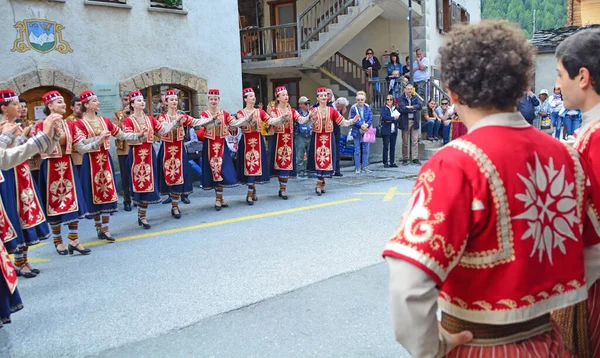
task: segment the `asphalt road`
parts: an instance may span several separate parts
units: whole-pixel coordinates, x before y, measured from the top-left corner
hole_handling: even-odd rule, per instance
[[[407,201],[418,167],[412,166],[389,170],[375,165],[373,174],[356,176],[350,168],[344,169],[345,177],[328,180],[327,193],[318,198],[314,193],[314,179],[289,180],[289,201],[277,198],[277,181],[257,187],[259,200],[253,207],[245,205],[245,187],[224,190],[230,207],[217,212],[212,209],[215,194],[198,189],[190,198],[193,204],[182,205],[183,219],[175,220],[170,217],[168,205],[152,205],[147,214],[153,229],[143,230],[136,225],[136,213],[119,212],[111,218],[111,233],[120,240],[113,244],[104,244],[95,238],[92,220],[80,223],[81,241],[92,249],[92,255],[67,257],[56,254],[51,240],[30,250],[30,257],[42,273],[35,279],[20,279],[19,287],[25,308],[12,316],[14,322],[0,329],[0,357],[313,357],[409,357],[394,340],[389,316],[387,292],[387,268],[381,257],[382,249],[397,223]]]

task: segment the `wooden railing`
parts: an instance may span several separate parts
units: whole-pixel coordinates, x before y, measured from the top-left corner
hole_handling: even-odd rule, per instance
[[[298,17],[298,31],[301,35],[299,49],[307,49],[309,41],[317,40],[320,34],[328,31],[328,25],[337,23],[339,15],[346,14],[348,7],[357,5],[359,0],[316,0],[311,4]]]
[[[262,60],[283,58],[290,57],[296,57],[299,53],[298,49],[297,24],[295,23],[259,28],[251,28],[240,30],[240,35],[242,56],[242,60],[246,62],[254,60]]]
[[[366,90],[366,75],[362,66],[337,51],[333,56],[328,59],[321,67],[346,84],[352,87],[351,90],[356,91]]]

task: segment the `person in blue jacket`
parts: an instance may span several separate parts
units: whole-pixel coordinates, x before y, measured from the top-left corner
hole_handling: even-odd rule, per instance
[[[399,58],[397,53],[393,52],[390,55],[390,61],[387,65],[387,74],[388,78],[392,75],[393,71],[397,70],[401,75],[402,73],[402,64],[399,63]]]
[[[365,103],[366,99],[366,93],[362,91],[358,91],[356,98],[356,103],[352,106],[349,114],[349,118],[353,118],[358,114],[360,118],[353,126],[351,129],[351,134],[353,138],[354,146],[354,154],[355,172],[356,174],[365,173],[372,173],[368,168],[369,149],[370,143],[363,143],[363,136],[368,128],[372,127],[373,116],[370,107]]]

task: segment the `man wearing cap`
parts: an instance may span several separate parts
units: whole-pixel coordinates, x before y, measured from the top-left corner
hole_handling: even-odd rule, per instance
[[[129,184],[129,172],[126,163],[130,147],[126,140],[115,140],[116,150],[118,158],[122,190],[124,199],[123,203],[125,211],[131,211],[131,200]],[[124,129],[122,123],[125,118],[129,117],[132,108],[129,105],[129,92],[124,91],[121,93],[122,103],[122,110],[115,112],[113,123],[122,130]]]
[[[296,159],[299,176],[303,177],[307,176],[307,159],[312,131],[312,125],[308,123],[304,124],[297,122],[295,125],[295,132],[294,130],[296,145]],[[310,114],[310,99],[303,95],[298,101],[299,105],[298,112],[304,118]]]
[[[536,109],[536,119],[533,124],[539,129],[547,133],[552,134],[552,128],[550,115],[551,109],[550,101],[548,101],[548,92],[546,89],[542,89],[539,94],[540,105]]]

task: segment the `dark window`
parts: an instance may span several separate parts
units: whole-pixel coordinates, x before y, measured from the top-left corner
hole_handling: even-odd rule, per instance
[[[182,1],[184,0],[151,0],[150,2],[151,7],[169,8],[172,9],[182,9]]]

